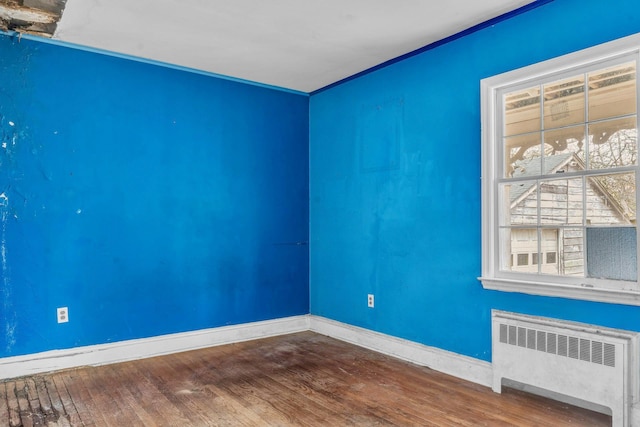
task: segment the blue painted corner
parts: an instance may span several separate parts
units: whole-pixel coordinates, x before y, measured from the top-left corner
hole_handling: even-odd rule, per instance
[[[494,308],[640,331],[640,307],[595,303],[486,291],[477,279],[481,272],[480,151],[480,79],[639,32],[635,0],[615,0],[604,6],[596,0],[556,0],[425,50],[312,95],[310,101],[310,286],[311,313],[484,360],[491,360],[490,311]],[[375,293],[376,309],[367,309],[366,294]]]

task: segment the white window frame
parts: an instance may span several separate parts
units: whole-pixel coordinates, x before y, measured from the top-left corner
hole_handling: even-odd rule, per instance
[[[485,289],[549,296],[556,296],[576,299],[632,305],[640,305],[640,285],[638,281],[592,280],[585,278],[521,273],[500,270],[498,211],[499,194],[497,182],[502,169],[498,163],[501,159],[502,142],[498,137],[501,133],[498,128],[502,120],[502,111],[498,109],[500,105],[498,94],[508,88],[560,79],[580,69],[591,67],[595,69],[601,64],[624,57],[636,59],[637,81],[640,74],[640,33],[634,35],[488,78],[481,80],[482,170],[482,275],[479,279]],[[640,236],[638,236],[637,249],[638,267],[640,267]],[[636,183],[640,174],[640,167],[636,166]],[[637,100],[640,104],[640,84],[637,84],[638,95]],[[638,120],[640,123],[640,109],[637,109]],[[637,204],[640,204],[640,194],[637,198]],[[640,191],[636,184],[636,193]]]

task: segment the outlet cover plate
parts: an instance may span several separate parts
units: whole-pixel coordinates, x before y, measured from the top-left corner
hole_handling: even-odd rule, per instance
[[[69,317],[68,308],[66,307],[60,307],[58,308],[57,309],[57,319],[58,323],[66,323],[69,321]]]

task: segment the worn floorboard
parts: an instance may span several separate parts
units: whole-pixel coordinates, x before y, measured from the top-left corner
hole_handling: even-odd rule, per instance
[[[495,394],[488,388],[310,332],[301,333],[99,367],[90,367],[0,382],[0,426],[17,427],[40,426],[115,426],[363,426],[610,426],[611,417],[517,391],[507,389],[501,394]]]

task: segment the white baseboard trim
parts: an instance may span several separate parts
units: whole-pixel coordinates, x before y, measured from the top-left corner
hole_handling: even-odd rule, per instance
[[[95,366],[140,359],[209,347],[305,331],[309,330],[423,366],[473,382],[490,387],[492,383],[492,369],[490,363],[425,345],[313,315],[298,316],[194,331],[69,349],[49,351],[21,356],[0,358],[0,379],[6,379],[85,366]]]
[[[208,329],[111,343],[60,350],[55,350],[21,356],[0,358],[0,380],[84,366],[96,366],[157,356],[215,346],[305,331],[309,331],[309,315],[304,315]]]
[[[491,387],[493,378],[492,367],[491,363],[414,342],[328,319],[310,315],[310,331],[325,335],[394,357],[436,370],[465,380],[486,386]]]

